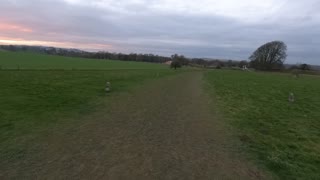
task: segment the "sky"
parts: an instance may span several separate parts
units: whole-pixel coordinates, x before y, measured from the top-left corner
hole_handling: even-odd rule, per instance
[[[175,53],[182,54],[188,57],[211,58],[242,60],[247,60],[255,49],[267,42],[278,40],[285,42],[288,47],[288,54],[287,63],[299,63],[320,64],[320,0],[214,0],[80,0],[0,0],[0,44],[14,44],[37,45],[75,48],[92,51],[102,51],[129,53],[150,53],[168,56]]]

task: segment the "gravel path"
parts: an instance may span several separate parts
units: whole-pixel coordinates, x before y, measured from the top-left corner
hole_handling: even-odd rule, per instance
[[[15,178],[38,179],[146,179],[264,179],[264,175],[253,166],[237,155],[236,149],[228,142],[229,137],[221,121],[212,111],[210,100],[203,91],[202,72],[192,72],[158,80],[138,89],[133,92],[112,98],[112,105],[106,109],[84,118],[85,123],[56,132],[52,132],[41,146],[43,150],[32,160],[13,166],[14,170],[8,170],[7,177]]]

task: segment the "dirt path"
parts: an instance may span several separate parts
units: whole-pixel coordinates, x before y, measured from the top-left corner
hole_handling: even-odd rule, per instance
[[[13,170],[8,170],[7,177],[35,179],[156,179],[262,179],[262,174],[249,164],[245,162],[234,153],[233,146],[228,143],[228,136],[219,119],[215,117],[210,108],[209,99],[202,91],[202,72],[194,72],[159,80],[129,94],[113,98],[113,104],[104,111],[98,112],[86,118],[91,118],[78,126],[58,132],[53,132],[42,145],[42,149],[35,159],[12,166]]]

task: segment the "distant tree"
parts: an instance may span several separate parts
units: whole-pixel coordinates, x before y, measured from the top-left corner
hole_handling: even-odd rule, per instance
[[[182,65],[188,65],[189,64],[189,60],[183,55],[182,55],[175,54],[171,56],[171,58],[173,62],[176,61],[180,63]]]
[[[206,60],[199,58],[194,58],[190,61],[194,64],[195,64],[205,67],[207,67],[208,63]]]
[[[307,71],[311,69],[309,65],[307,64],[301,64],[299,67],[300,70]]]
[[[252,67],[259,70],[270,70],[279,69],[283,68],[283,64],[287,56],[286,51],[287,51],[287,47],[285,43],[281,41],[273,41],[265,44],[258,48],[249,58],[251,60],[250,65]]]
[[[225,63],[227,63],[221,60],[218,60],[216,61],[217,65],[216,64],[217,69],[221,69],[221,68],[226,66]]]
[[[177,68],[181,68],[182,66],[180,62],[175,60],[173,62],[172,60],[171,67],[172,69],[173,67],[176,71]]]
[[[9,45],[8,48],[9,51],[16,51],[17,47],[12,45]]]
[[[221,69],[222,67],[219,63],[215,68],[217,69]]]
[[[136,61],[137,59],[137,54],[133,53],[129,54],[129,60],[132,61]]]
[[[226,63],[226,64],[228,67],[232,67],[233,65],[233,61],[232,60],[228,60]]]

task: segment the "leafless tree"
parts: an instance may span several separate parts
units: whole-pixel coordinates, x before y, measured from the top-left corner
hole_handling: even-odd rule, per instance
[[[260,70],[270,70],[279,69],[283,67],[283,64],[287,56],[286,51],[287,51],[287,47],[285,43],[281,41],[273,41],[265,44],[258,48],[249,58],[251,60],[250,65],[254,68]]]

